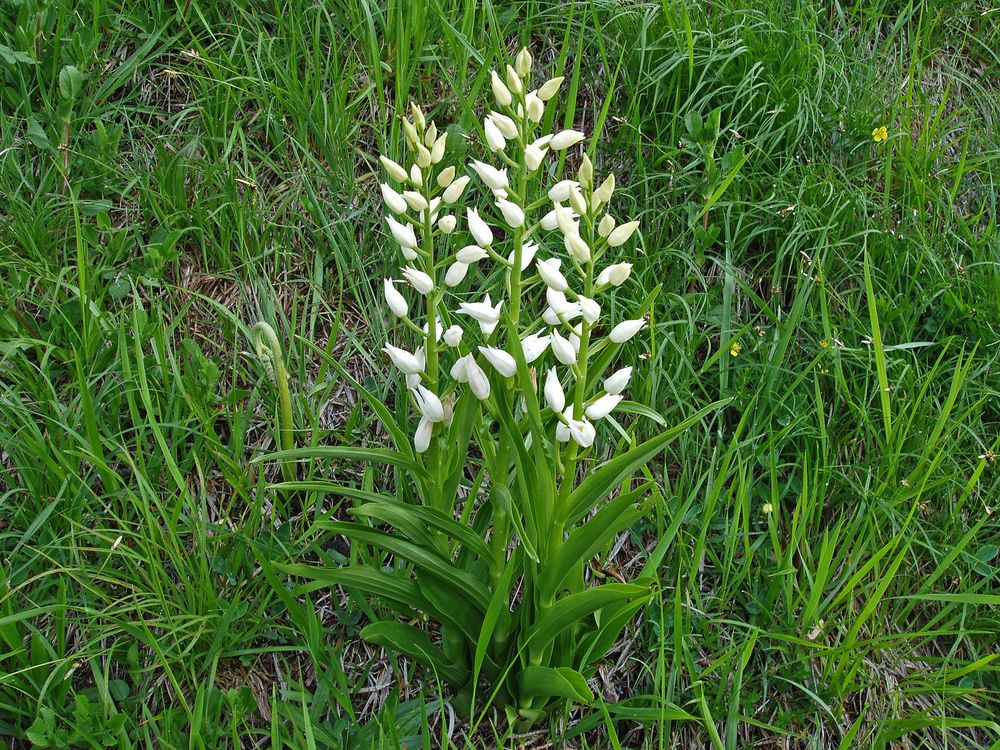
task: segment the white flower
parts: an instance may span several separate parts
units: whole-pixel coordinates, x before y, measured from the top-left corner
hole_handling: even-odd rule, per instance
[[[404,191],[402,196],[411,209],[415,211],[422,211],[428,208],[428,203],[424,196],[418,192],[414,191]]]
[[[471,317],[479,322],[482,332],[487,335],[490,335],[498,324],[503,300],[498,301],[495,306],[491,304],[490,296],[487,294],[483,302],[475,303],[459,303],[460,313]]]
[[[576,364],[577,358],[577,353],[572,343],[560,334],[557,329],[553,329],[551,333],[551,345],[553,353],[557,360],[562,363],[568,365]]]
[[[609,246],[613,247],[620,246],[629,239],[639,225],[639,221],[632,221],[618,226],[608,235],[607,239]]]
[[[447,235],[452,233],[455,229],[457,225],[457,220],[452,214],[439,218],[437,225],[441,232]]]
[[[565,179],[555,184],[547,193],[548,198],[555,203],[560,203],[568,200],[572,189],[580,185],[576,180]]]
[[[459,261],[450,265],[445,276],[445,284],[448,288],[457,286],[463,281],[467,274],[469,268],[468,264]]]
[[[416,146],[416,154],[415,161],[418,166],[422,169],[429,167],[432,162],[431,152],[424,146],[418,143]]]
[[[392,160],[380,155],[380,160],[387,173],[394,179],[401,182],[405,182],[408,176],[406,170],[399,164]]]
[[[434,287],[434,281],[427,273],[411,267],[405,267],[401,270],[403,275],[419,293],[426,295],[433,291]]]
[[[555,412],[561,412],[565,405],[565,395],[555,368],[550,368],[547,373],[544,388],[544,395],[547,405]]]
[[[546,81],[538,90],[538,97],[543,101],[547,101],[553,97],[558,91],[560,86],[564,79],[564,77],[560,76]]]
[[[568,424],[559,421],[556,426],[556,440],[564,443],[570,441],[570,434]]]
[[[436,342],[440,341],[443,334],[443,330],[442,323],[440,318],[436,318],[435,335],[435,340]],[[422,327],[425,338],[427,336],[429,329],[429,325],[426,321]]]
[[[538,168],[543,160],[548,150],[539,148],[532,144],[528,144],[524,149],[525,163],[529,171],[532,172]]]
[[[456,256],[456,260],[463,263],[470,264],[475,263],[488,257],[488,252],[477,245],[472,244],[464,247],[457,252]]]
[[[444,132],[435,140],[431,149],[430,154],[432,163],[437,164],[443,159],[447,141],[447,132]]]
[[[467,208],[467,224],[472,235],[478,245],[483,247],[490,246],[493,241],[493,234],[491,229],[480,216],[477,209],[471,208]]]
[[[441,203],[441,197],[435,197],[430,202],[428,211],[430,214],[431,223],[437,220],[437,213]],[[418,214],[421,225],[423,222],[425,213],[423,210]]]
[[[568,253],[574,258],[581,263],[587,263],[591,258],[591,249],[578,233],[571,233],[564,236],[564,245]]]
[[[538,96],[535,91],[527,93],[525,101],[526,109],[526,114],[529,120],[536,123],[540,122],[544,114],[544,110],[545,106],[543,101]]]
[[[452,184],[456,174],[456,168],[454,165],[450,165],[441,171],[438,175],[436,180],[439,187],[446,188]]]
[[[498,104],[502,106],[509,106],[513,100],[510,91],[504,84],[497,73],[492,70],[490,71],[492,92]]]
[[[417,241],[415,235],[413,226],[409,224],[402,224],[390,216],[386,216],[385,219],[389,226],[394,239],[400,245],[404,248],[416,249],[417,245]]]
[[[381,183],[380,186],[384,202],[391,211],[398,214],[406,212],[407,204],[402,195],[386,183]]]
[[[406,247],[401,247],[401,251],[403,256],[405,260],[410,261],[414,260],[418,257],[417,253],[413,249]]]
[[[428,450],[433,433],[433,423],[425,417],[422,417],[418,423],[414,437],[414,449],[418,454],[422,454]]]
[[[609,203],[615,189],[615,175],[611,173],[601,185],[601,186],[594,191],[594,198],[598,200],[602,203]]]
[[[610,214],[605,214],[599,223],[598,228],[598,235],[606,239],[615,227],[616,221]]]
[[[616,408],[623,397],[616,394],[607,394],[595,400],[587,408],[585,413],[588,418],[595,421],[606,417]]]
[[[629,278],[633,264],[623,262],[608,267],[602,270],[598,276],[596,282],[598,286],[603,286],[609,284],[616,286],[620,286]]]
[[[601,306],[594,300],[582,295],[578,295],[578,299],[580,306],[583,318],[587,323],[592,324],[596,322],[600,316],[601,310]]]
[[[520,342],[524,358],[527,364],[531,364],[543,355],[550,342],[550,336],[537,333],[522,337]]]
[[[402,372],[407,375],[416,375],[423,371],[424,365],[420,357],[413,354],[405,350],[386,343],[382,349],[390,358],[395,366]]]
[[[523,85],[515,69],[511,65],[506,65],[506,84],[511,93],[515,95],[521,94],[523,90]]]
[[[572,188],[569,193],[569,203],[573,210],[579,215],[585,215],[587,212],[587,203],[580,189],[578,188]]]
[[[508,177],[506,169],[498,169],[481,161],[475,160],[471,163],[471,167],[485,184],[492,190],[506,189],[509,185]]]
[[[472,178],[466,174],[449,183],[449,184],[442,194],[441,198],[446,203],[453,203],[459,199]]]
[[[517,73],[521,76],[527,76],[531,69],[532,63],[532,58],[530,53],[527,48],[522,48],[517,55],[515,59],[515,68]]]
[[[388,279],[384,279],[384,293],[387,304],[391,311],[396,317],[401,318],[406,317],[408,310],[408,303],[401,293],[396,289],[392,280]]]
[[[546,286],[557,291],[564,291],[568,288],[568,284],[565,278],[559,269],[561,262],[558,258],[551,258],[547,260],[536,260],[536,267],[542,279]]]
[[[422,177],[421,170],[418,164],[414,163],[410,168],[409,175],[409,179],[411,183],[417,186],[422,186]]]
[[[470,389],[479,400],[484,400],[490,396],[490,383],[486,374],[471,355],[468,355],[465,366],[465,375]]]
[[[522,245],[521,254],[521,266],[520,270],[523,271],[530,265],[538,249],[538,245],[531,242],[526,242]],[[515,251],[512,250],[507,259],[508,263],[513,266],[515,258]]]
[[[516,374],[517,368],[515,359],[507,352],[501,349],[491,347],[479,346],[478,349],[502,377],[511,377]]]
[[[577,144],[585,138],[584,133],[576,130],[562,130],[554,135],[550,144],[553,150],[563,150]]]
[[[634,320],[627,320],[620,323],[613,329],[609,335],[610,340],[615,343],[623,343],[629,340],[645,326],[645,319],[636,319]]]
[[[596,431],[593,425],[586,419],[580,420],[570,420],[568,425],[570,436],[577,444],[584,448],[590,447],[593,443],[596,435]]]
[[[451,347],[457,347],[461,341],[463,334],[463,330],[460,326],[452,324],[444,333],[443,337],[446,344]]]
[[[444,409],[439,397],[420,383],[414,391],[414,395],[418,408],[423,416],[433,423],[444,421]]]
[[[422,130],[425,128],[426,122],[423,112],[415,102],[410,101],[409,106],[410,106],[411,114],[417,127]]]
[[[555,213],[557,226],[564,235],[579,234],[579,224],[574,220],[572,211],[559,203],[556,203],[553,209]]]
[[[541,227],[546,230],[551,231],[557,228],[558,224],[557,217],[557,209],[553,209],[545,214],[540,221]]]
[[[497,207],[501,210],[505,220],[512,228],[520,228],[525,223],[525,215],[523,210],[516,204],[506,199],[499,198],[496,202]]]
[[[610,376],[604,380],[604,390],[608,393],[614,395],[619,395],[627,387],[631,377],[633,369],[630,365],[618,370]]]
[[[517,126],[513,119],[501,113],[492,110],[487,119],[491,119],[497,128],[506,139],[516,139],[519,134]]]
[[[450,370],[451,377],[458,382],[464,383],[468,383],[468,364],[472,359],[472,355],[466,355],[457,359]]]
[[[531,144],[539,148],[548,148],[554,135],[549,134],[540,137]]]
[[[486,143],[491,150],[495,152],[503,151],[506,147],[506,141],[500,130],[492,119],[487,117],[484,123],[484,130]]]

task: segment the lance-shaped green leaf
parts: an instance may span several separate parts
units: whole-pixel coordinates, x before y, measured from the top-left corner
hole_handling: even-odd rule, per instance
[[[558,600],[553,606],[543,612],[536,624],[529,631],[527,641],[533,651],[542,649],[568,628],[581,624],[581,621],[606,607],[639,601],[646,602],[651,594],[651,587],[647,585],[616,583],[610,583],[594,587]]]
[[[398,622],[382,621],[367,626],[360,633],[361,637],[367,641],[388,648],[404,655],[415,661],[431,668],[438,677],[453,685],[461,686],[468,679],[468,671],[450,661],[442,651],[425,632],[413,626]]]
[[[648,604],[650,597],[646,597],[617,603],[605,609],[601,613],[600,621],[596,631],[586,634],[579,642],[577,648],[577,657],[582,664],[589,664],[601,659],[613,647],[622,631],[637,612]],[[647,590],[651,589],[655,581],[646,578],[648,585]],[[643,583],[643,579],[637,579],[634,584],[639,585]]]
[[[347,446],[314,446],[274,452],[253,458],[254,463],[270,461],[295,461],[316,459],[345,460],[369,463],[394,465],[412,472],[416,475],[423,477],[427,473],[410,457],[397,451],[381,448],[358,448]]]
[[[398,529],[411,540],[432,549],[434,541],[428,529],[435,529],[460,542],[464,547],[483,559],[490,559],[492,555],[485,543],[476,532],[467,526],[446,515],[438,509],[424,506],[403,505],[390,498],[390,502],[378,501],[369,503],[349,511],[350,513],[375,518]]]
[[[520,686],[524,696],[559,697],[568,699],[580,704],[589,704],[593,702],[594,696],[582,674],[569,667],[563,667],[527,666],[520,675]]]
[[[646,505],[638,502],[647,494],[652,483],[647,482],[634,490],[619,496],[605,505],[596,515],[581,526],[572,531],[554,559],[543,570],[540,584],[543,597],[554,595],[561,589],[566,578],[576,566],[587,561],[603,547],[610,543],[618,533],[629,526],[645,513]]]
[[[648,462],[682,432],[699,421],[706,415],[728,403],[730,399],[713,402],[680,423],[651,439],[608,461],[584,479],[569,496],[566,513],[569,523],[574,523],[581,518],[595,505],[608,495],[612,488],[619,484]]]

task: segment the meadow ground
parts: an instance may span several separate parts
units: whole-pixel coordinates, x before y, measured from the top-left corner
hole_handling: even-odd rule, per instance
[[[6,747],[549,747],[1000,748],[1000,572],[1000,238],[996,223],[1000,161],[1000,10],[984,2],[595,1],[590,3],[354,0],[268,2],[23,0],[0,3],[0,734]],[[652,312],[654,349],[636,343],[633,396],[675,423],[720,397],[734,400],[682,436],[652,469],[665,499],[594,566],[594,576],[629,576],[659,539],[669,539],[657,602],[634,621],[597,673],[598,704],[563,715],[535,735],[514,739],[486,712],[466,724],[444,709],[433,676],[360,642],[358,631],[375,613],[363,596],[328,587],[302,595],[293,576],[264,574],[260,561],[342,563],[360,550],[311,524],[342,500],[319,492],[291,497],[269,489],[277,468],[250,461],[275,447],[275,390],[247,335],[256,320],[270,321],[286,343],[297,444],[378,444],[385,437],[330,362],[331,357],[391,403],[397,387],[379,347],[395,324],[382,308],[381,279],[395,270],[395,250],[382,228],[377,152],[401,153],[400,118],[409,96],[459,136],[473,131],[490,89],[483,72],[527,42],[542,69],[566,74],[567,124],[601,132],[597,170],[617,172],[622,213],[643,220],[634,279],[622,292],[640,299],[662,284]],[[685,116],[720,109],[726,180],[705,195],[702,158],[686,139]],[[299,466],[300,477],[370,482],[365,466],[316,462]]]

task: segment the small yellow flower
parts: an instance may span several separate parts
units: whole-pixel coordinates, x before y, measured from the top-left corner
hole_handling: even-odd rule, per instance
[[[773,508],[772,504],[768,502],[769,503],[764,503],[762,506],[762,511],[766,514],[771,514],[773,510]]]
[[[886,126],[881,126],[876,128],[872,131],[872,135],[873,139],[876,143],[884,141],[888,138],[888,132]]]
[[[731,346],[729,352],[732,357],[737,357],[741,352],[743,347],[741,343],[737,341],[734,341]]]
[[[830,345],[830,341],[828,339],[824,338],[819,341],[821,349],[829,349]]]

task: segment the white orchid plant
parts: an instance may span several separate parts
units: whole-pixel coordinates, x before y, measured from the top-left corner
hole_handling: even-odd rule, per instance
[[[560,165],[553,156],[584,143],[585,134],[571,129],[544,135],[540,125],[560,90],[561,76],[530,90],[532,56],[522,49],[503,74],[490,71],[494,105],[482,124],[483,141],[492,162],[473,160],[467,169],[448,163],[447,135],[414,104],[404,126],[409,167],[382,156],[385,223],[403,260],[399,279],[384,279],[384,301],[402,326],[383,351],[402,377],[412,418],[391,409],[356,383],[394,438],[394,449],[329,448],[324,455],[367,458],[397,467],[396,494],[330,485],[327,490],[354,498],[354,522],[326,521],[321,525],[381,554],[382,566],[358,565],[331,570],[299,565],[294,573],[376,598],[394,615],[368,626],[361,635],[425,665],[453,689],[453,702],[462,710],[498,704],[520,727],[536,722],[556,707],[593,701],[588,680],[629,621],[651,597],[664,550],[656,548],[636,581],[597,584],[589,564],[645,513],[658,494],[655,482],[632,477],[704,411],[638,445],[626,430],[599,427],[620,412],[651,413],[625,399],[634,366],[614,367],[620,348],[644,329],[655,291],[626,320],[610,321],[600,300],[630,279],[631,264],[612,261],[615,250],[636,238],[638,221],[619,222],[609,210],[616,189],[613,175],[597,183],[591,159],[584,153],[576,178],[549,182]],[[602,434],[629,436],[627,440],[598,440]]]

